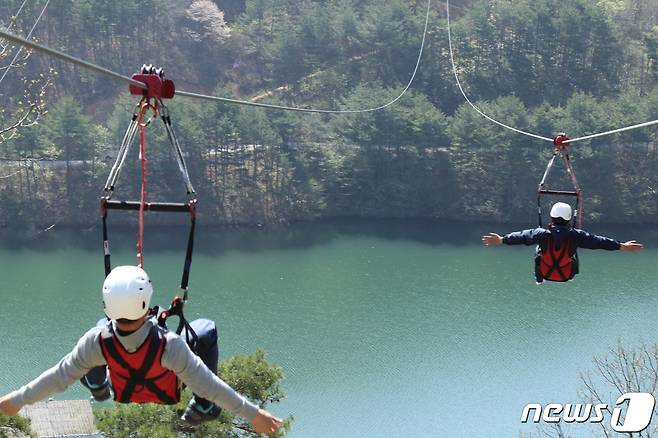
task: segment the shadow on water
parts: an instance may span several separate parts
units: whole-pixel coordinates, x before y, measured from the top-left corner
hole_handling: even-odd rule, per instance
[[[228,251],[255,252],[279,249],[299,249],[325,244],[342,237],[371,237],[390,240],[405,240],[430,245],[453,245],[457,246],[478,245],[482,234],[493,231],[501,234],[532,227],[528,224],[496,224],[424,219],[342,219],[300,222],[285,226],[197,226],[195,241],[195,252],[211,255],[218,255]],[[0,237],[0,247],[7,249],[29,249],[43,251],[55,251],[70,247],[100,252],[102,248],[101,228],[99,224],[88,228],[56,227],[48,231],[4,230]],[[179,226],[158,225],[145,228],[145,245],[146,250],[175,251],[184,251],[189,229],[187,223]],[[609,236],[623,241],[633,239],[639,240],[649,246],[658,245],[658,226],[651,224],[597,225],[587,228],[588,232]],[[136,237],[136,227],[109,225],[110,248],[114,251],[134,248]]]

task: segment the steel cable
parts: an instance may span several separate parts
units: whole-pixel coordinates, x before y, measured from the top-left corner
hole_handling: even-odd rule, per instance
[[[44,6],[31,29],[30,30],[27,36],[28,41],[31,38],[32,34],[45,12],[51,0],[47,0]],[[0,84],[2,83],[6,76],[13,66],[21,52],[23,47],[20,47],[17,51],[10,63],[6,68],[3,74],[0,78]]]

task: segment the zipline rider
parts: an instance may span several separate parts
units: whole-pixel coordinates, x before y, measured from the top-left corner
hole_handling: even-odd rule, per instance
[[[634,240],[622,242],[606,237],[591,234],[586,231],[571,227],[572,210],[570,205],[562,202],[556,202],[550,211],[551,223],[546,229],[542,227],[515,232],[502,236],[492,232],[482,236],[482,241],[485,246],[514,245],[536,245],[535,268],[535,277],[537,284],[541,284],[544,280],[562,282],[571,280],[579,271],[577,248],[616,250],[631,252],[641,251],[643,245]]]
[[[255,432],[270,434],[277,431],[282,422],[264,409],[260,409],[234,390],[211,371],[201,358],[192,352],[183,338],[159,325],[154,318],[149,317],[149,304],[153,291],[149,277],[141,268],[133,266],[118,266],[105,279],[102,293],[105,313],[111,319],[101,327],[92,328],[78,342],[74,349],[57,364],[23,387],[0,398],[0,412],[13,417],[25,405],[35,403],[65,389],[98,367],[108,366],[110,380],[113,387],[115,400],[122,403],[147,403],[176,404],[180,399],[181,382],[192,390],[195,396],[182,418],[192,416],[195,423],[215,419],[217,415],[196,415],[204,412],[194,412],[192,406],[203,398],[250,421]]]

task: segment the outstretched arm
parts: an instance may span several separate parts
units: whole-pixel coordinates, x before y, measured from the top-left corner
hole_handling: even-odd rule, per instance
[[[499,246],[503,244],[512,245],[532,245],[538,243],[542,234],[547,231],[541,228],[537,228],[535,229],[529,229],[512,233],[502,236],[496,233],[491,232],[481,237],[482,243],[486,246]]]
[[[583,230],[575,230],[578,241],[578,246],[583,248],[592,249],[617,250],[628,252],[636,252],[643,249],[643,245],[635,240],[631,240],[626,242],[622,242],[603,236],[591,234]]]
[[[204,364],[202,360],[191,351],[183,339],[177,336],[168,336],[165,351],[162,357],[162,365],[171,370],[196,394],[215,403],[225,409],[250,421],[256,432],[269,434],[276,432],[282,423],[281,419],[275,417],[265,410],[259,408],[233,389],[228,384],[218,377]]]
[[[25,405],[35,403],[57,393],[62,392],[72,384],[81,378],[94,367],[105,364],[97,339],[99,333],[97,329],[92,329],[80,339],[72,351],[60,360],[58,364],[44,372],[34,380],[15,391],[0,398],[0,412],[13,417]]]

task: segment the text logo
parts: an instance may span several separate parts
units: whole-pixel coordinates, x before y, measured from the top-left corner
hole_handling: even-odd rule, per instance
[[[544,422],[549,423],[557,423],[563,421],[567,423],[602,423],[605,419],[605,411],[609,412],[608,405],[604,403],[596,404],[568,404],[550,403],[545,406],[535,403],[529,403],[523,409],[521,420],[524,424],[530,421],[534,423]],[[626,393],[617,398],[610,420],[610,425],[614,431],[623,433],[630,432],[639,432],[647,428],[650,423],[656,403],[654,396],[649,393]],[[626,414],[622,417],[622,406],[627,402]]]

